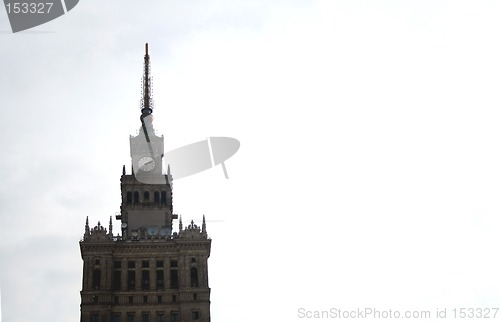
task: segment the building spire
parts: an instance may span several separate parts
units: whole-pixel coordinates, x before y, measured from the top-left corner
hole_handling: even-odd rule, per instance
[[[150,66],[150,59],[148,51],[148,43],[145,44],[144,68],[142,84],[142,89],[141,108],[141,112],[144,117],[152,113],[153,106],[152,95],[151,80],[150,71],[151,73]]]
[[[90,234],[90,229],[89,225],[88,216],[86,217],[85,232],[86,235]]]
[[[206,226],[205,215],[203,215],[202,228],[202,233],[206,233]]]
[[[109,235],[111,236],[113,235],[112,230],[113,226],[112,223],[112,216],[110,216],[109,225]]]
[[[180,216],[179,221],[179,232],[181,232],[183,228],[182,221],[182,216]]]

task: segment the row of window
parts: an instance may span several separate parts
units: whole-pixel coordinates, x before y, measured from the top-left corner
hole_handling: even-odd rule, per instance
[[[114,261],[113,264],[113,268],[116,269],[121,269],[122,267],[122,261]],[[130,269],[134,269],[136,266],[136,261],[128,261],[126,266]],[[150,264],[150,261],[146,260],[142,260],[141,263],[141,267],[144,268],[149,268]],[[159,268],[163,268],[164,266],[164,261],[162,260],[156,260],[156,267]],[[170,267],[177,267],[178,265],[178,261],[176,260],[171,260],[170,263]],[[100,266],[100,258],[95,258],[94,261],[94,266]],[[196,263],[196,259],[197,258],[193,257],[191,259],[191,263]]]
[[[149,303],[154,303],[149,301],[151,298],[145,295],[142,299],[142,303],[144,304]],[[162,295],[158,295],[157,297],[156,295],[156,303],[164,303],[164,299]],[[125,302],[120,302],[120,297],[118,296],[114,296],[114,303],[115,305],[122,304]],[[92,302],[95,304],[99,304],[99,297],[95,294],[92,298]],[[177,295],[173,294],[172,296],[171,294],[171,302],[176,304],[177,300]],[[134,300],[134,296],[128,296],[128,304],[134,304]],[[198,296],[197,292],[192,294],[192,298],[193,302],[198,300]],[[138,302],[136,301],[135,301],[136,304]]]
[[[113,264],[113,268],[116,269],[121,269],[122,267],[122,261],[114,261]],[[132,269],[136,268],[136,261],[128,261],[127,263],[127,267],[128,269]],[[150,266],[150,261],[146,260],[142,260],[141,263],[141,267],[144,268],[149,268]],[[164,261],[162,260],[156,260],[156,267],[159,268],[163,268],[164,266]],[[179,265],[178,264],[177,260],[171,260],[170,263],[170,267],[176,267]],[[99,265],[99,259],[95,259],[95,265]],[[196,258],[193,257],[191,260],[192,263],[196,262]]]
[[[136,268],[136,261],[127,261],[127,267],[128,269],[132,269]],[[150,261],[146,260],[142,260],[141,262],[141,266],[144,270],[144,268],[149,268],[150,266]],[[122,267],[122,261],[114,261],[113,264],[113,268],[116,269],[121,269]],[[163,268],[164,266],[164,261],[162,260],[156,260],[156,267],[159,268]],[[176,260],[171,260],[170,262],[170,266],[171,268],[176,267],[178,267],[178,261]],[[100,259],[96,258],[94,261],[95,266],[99,266],[100,264]],[[191,263],[196,263],[196,259],[195,257],[191,257]]]
[[[137,315],[138,317],[136,320],[136,313],[126,313],[126,322],[152,322],[155,320],[150,319],[150,314],[146,312]],[[156,316],[156,322],[167,322],[165,312],[157,312],[155,316]],[[179,321],[179,312],[173,311],[170,314],[170,321],[174,322]],[[111,318],[111,322],[121,322],[121,314],[117,313],[112,313]],[[195,321],[200,319],[200,312],[194,309],[191,313],[191,319]],[[92,313],[91,316],[90,322],[100,322],[100,315],[97,313]]]
[[[135,192],[128,191],[127,194],[126,200],[127,204],[136,204],[142,201],[143,202],[150,202],[150,192],[148,191],[144,191],[142,200],[140,199],[140,195],[138,191],[133,191]],[[159,204],[166,205],[167,201],[167,192],[162,190],[161,195],[159,191],[155,191],[153,194],[153,201],[155,204]]]
[[[113,263],[113,267],[114,269],[118,269],[122,268],[122,261],[114,261]],[[136,267],[136,261],[128,261],[126,266],[130,269],[132,269]],[[142,260],[141,263],[141,267],[144,268],[149,268],[150,261],[146,260]],[[164,267],[164,261],[162,260],[156,260],[156,268],[160,268]],[[178,265],[178,261],[176,260],[171,260],[170,263],[170,267],[177,267]],[[94,261],[94,265],[99,267],[100,263],[100,258],[95,258]],[[191,257],[191,263],[196,263],[196,259],[195,257]]]
[[[126,290],[136,290],[136,270],[126,270]],[[116,268],[113,272],[113,278],[112,283],[114,291],[123,290],[122,279],[122,271]],[[179,276],[177,267],[171,267],[170,272],[170,288],[175,289],[179,289]],[[141,282],[140,289],[146,290],[150,290],[150,269],[146,270],[142,270],[140,282]],[[101,288],[101,269],[97,268],[93,270],[92,279],[92,287],[97,290]],[[190,287],[199,287],[198,269],[195,267],[190,267]],[[157,268],[156,273],[156,289],[164,289],[164,272],[163,268]]]

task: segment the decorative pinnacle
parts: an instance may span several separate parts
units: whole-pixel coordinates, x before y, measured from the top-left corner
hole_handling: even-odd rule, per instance
[[[179,232],[182,231],[183,227],[182,222],[182,216],[180,216],[179,223]]]
[[[168,164],[167,169],[167,178],[168,182],[171,187],[173,186],[173,177],[172,177],[170,168],[170,164]],[[163,155],[162,156],[163,158]]]
[[[142,92],[143,96],[141,100],[141,111],[143,115],[146,116],[152,113],[152,100],[151,85],[150,66],[150,62],[148,50],[148,43],[146,43],[145,46],[144,67],[144,71],[142,83]]]
[[[109,225],[109,234],[112,235],[112,227],[113,229],[112,220],[112,216],[110,216]]]
[[[88,215],[86,218],[85,230],[85,234],[89,234],[90,233],[90,229],[88,219]]]
[[[202,228],[202,233],[206,233],[206,226],[205,215],[203,215]]]

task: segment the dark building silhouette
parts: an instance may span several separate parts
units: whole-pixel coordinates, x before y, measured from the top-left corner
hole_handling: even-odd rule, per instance
[[[132,163],[132,173],[127,175],[124,165],[121,180],[121,212],[115,218],[121,221],[121,234],[113,235],[113,225],[110,217],[108,230],[98,222],[97,226],[90,228],[87,217],[84,236],[80,243],[81,254],[83,261],[83,281],[81,295],[81,322],[148,322],[187,321],[210,322],[210,293],[207,262],[210,255],[211,239],[208,239],[204,215],[201,227],[191,222],[187,227],[183,227],[182,220],[173,213],[172,200],[172,178],[168,167],[165,172],[162,166],[164,138],[155,134],[152,121],[153,106],[151,96],[151,81],[148,48],[147,43],[144,61],[143,90],[141,102],[140,128],[138,136],[130,136],[130,144]],[[173,232],[173,220],[178,218],[178,232]]]

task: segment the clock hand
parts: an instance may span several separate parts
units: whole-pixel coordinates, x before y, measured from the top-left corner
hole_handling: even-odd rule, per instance
[[[141,114],[140,118],[145,136],[147,142],[151,157],[154,158],[152,146],[150,140],[149,135],[145,121],[145,118],[152,117],[151,112],[152,114],[151,89],[151,79],[149,75],[150,70],[149,63],[148,45],[146,42],[145,49],[144,64],[143,87],[143,94]],[[146,120],[151,124],[152,119]]]
[[[143,129],[150,154],[151,157],[154,158],[154,155],[151,142],[149,136],[146,124],[144,118],[150,115],[141,114],[140,118],[142,125],[142,129]]]

